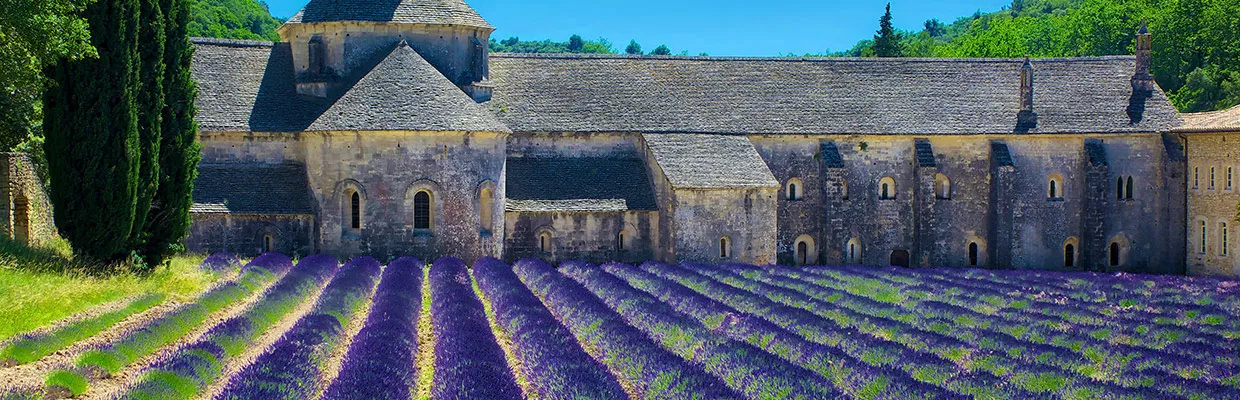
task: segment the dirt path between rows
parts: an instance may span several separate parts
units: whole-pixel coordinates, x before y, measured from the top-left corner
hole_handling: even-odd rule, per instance
[[[330,384],[338,376],[345,357],[354,339],[363,327],[373,305],[373,296],[380,280],[376,280],[376,285],[372,286],[366,297],[366,300],[353,317],[345,328],[343,334],[344,335],[326,362],[323,366],[321,376],[314,397],[316,399],[321,398]]]
[[[235,357],[230,358],[224,366],[223,371],[218,379],[204,390],[199,399],[212,399],[221,394],[232,377],[243,368],[251,364],[303,317],[313,309],[327,283],[326,281],[295,309],[257,338],[246,351]]]
[[[158,350],[138,360],[107,379],[103,379],[92,382],[90,390],[79,398],[86,400],[103,399],[115,399],[133,386],[139,383],[145,372],[157,362],[173,355],[183,347],[193,344],[202,339],[203,335],[212,328],[221,323],[241,314],[250,309],[258,302],[265,297],[267,290],[282,278],[282,276],[271,280],[253,295],[210,315],[200,326],[186,334],[176,341],[162,347]]]

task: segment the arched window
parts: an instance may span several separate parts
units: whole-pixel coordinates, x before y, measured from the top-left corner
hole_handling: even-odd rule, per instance
[[[539,234],[538,239],[538,243],[540,252],[545,253],[551,253],[552,247],[552,237],[550,231],[544,231]]]
[[[274,239],[272,234],[268,233],[263,235],[262,240],[262,246],[261,253],[268,253],[274,251]]]
[[[1053,175],[1049,178],[1048,187],[1048,199],[1053,200],[1062,200],[1064,197],[1063,178],[1058,175]]]
[[[479,196],[480,214],[480,226],[483,233],[489,234],[493,232],[494,222],[494,203],[492,190],[488,187],[485,187],[480,190]],[[415,204],[416,206],[417,199],[415,195]]]
[[[1070,243],[1064,246],[1064,267],[1075,267],[1075,260],[1076,256],[1075,251],[1075,246]]]
[[[845,255],[846,263],[852,265],[857,265],[861,264],[862,256],[862,247],[859,239],[853,238],[846,244]]]
[[[1119,177],[1121,178],[1117,178],[1116,195],[1117,200],[1124,200],[1124,182],[1123,177]]]
[[[882,200],[892,200],[896,198],[896,184],[893,178],[885,177],[880,180],[879,185],[879,198]]]
[[[1218,228],[1219,230],[1219,255],[1224,256],[1228,256],[1229,238],[1229,228],[1227,222],[1219,222]]]
[[[1134,180],[1130,175],[1127,179],[1126,189],[1125,193],[1127,194],[1125,196],[1127,200],[1132,200],[1134,197],[1133,193],[1134,191]]]
[[[935,179],[935,195],[937,199],[951,199],[951,182],[944,174],[936,174]]]
[[[1113,267],[1120,265],[1120,245],[1115,242],[1111,242],[1109,249],[1109,265]]]
[[[1200,223],[1200,253],[1204,254],[1208,252],[1207,243],[1208,239],[1207,224],[1203,219]]]
[[[795,239],[794,260],[795,264],[800,266],[811,265],[817,262],[817,251],[812,237],[808,235],[801,235]]]
[[[968,249],[969,266],[979,266],[979,247],[977,243],[970,243]]]
[[[804,187],[802,181],[796,178],[791,178],[788,182],[786,186],[786,199],[790,201],[797,201],[803,199],[803,195]]]
[[[846,201],[849,197],[849,192],[848,183],[846,179],[842,179],[840,184],[841,196]]]
[[[616,240],[616,246],[618,250],[626,250],[626,239],[624,230],[617,233]]]
[[[730,238],[725,236],[719,239],[719,258],[730,258],[732,254],[731,249],[731,243]]]
[[[352,235],[359,235],[362,224],[362,208],[363,206],[361,194],[357,189],[350,188],[344,191],[344,203],[342,207],[343,230],[345,234]]]
[[[414,229],[428,230],[432,228],[432,200],[430,192],[423,190],[416,193],[414,197]]]

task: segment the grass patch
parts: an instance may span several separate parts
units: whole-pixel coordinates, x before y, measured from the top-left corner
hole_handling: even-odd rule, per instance
[[[89,387],[87,378],[73,371],[61,370],[57,370],[48,375],[45,381],[45,385],[50,388],[58,387],[66,390],[75,397],[85,393]]]
[[[181,301],[194,296],[219,278],[213,273],[200,271],[198,267],[205,257],[197,255],[178,256],[171,259],[169,264],[143,276],[128,272],[91,273],[78,261],[73,259],[67,245],[62,243],[43,248],[30,248],[9,240],[0,239],[0,322],[0,341],[39,328],[99,305],[117,301],[130,297],[154,294],[162,294]]]

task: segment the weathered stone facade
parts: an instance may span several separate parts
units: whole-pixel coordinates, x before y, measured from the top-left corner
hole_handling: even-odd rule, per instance
[[[493,28],[461,1],[448,1],[452,13],[412,0],[401,0],[390,11],[372,3],[315,0],[281,29],[283,44],[200,40],[194,68],[203,94],[199,104],[207,179],[282,171],[278,191],[239,192],[202,202],[190,244],[252,253],[267,244],[265,229],[280,231],[279,249],[349,255],[440,257],[609,261],[666,261],[937,266],[1181,273],[1185,262],[1185,217],[1192,193],[1184,191],[1186,160],[1180,139],[1167,133],[1181,122],[1174,108],[1148,76],[1148,45],[1135,57],[1023,60],[777,59],[568,55],[490,55],[485,45]],[[262,213],[262,197],[287,198],[304,205]],[[299,168],[304,179],[289,177],[289,168]]]
[[[44,244],[58,237],[54,222],[50,202],[27,154],[17,153],[0,153],[0,214],[4,219],[0,227],[4,236],[21,243],[36,245]]]
[[[1187,165],[1187,178],[1184,183],[1187,193],[1187,273],[1194,275],[1229,276],[1240,276],[1240,257],[1236,253],[1240,248],[1233,237],[1240,200],[1240,148],[1240,106],[1226,111],[1185,115],[1186,124],[1177,131],[1186,143]]]

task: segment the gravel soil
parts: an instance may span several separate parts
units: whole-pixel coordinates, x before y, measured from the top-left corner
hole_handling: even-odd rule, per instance
[[[345,356],[354,339],[363,327],[373,303],[373,297],[376,286],[372,286],[366,297],[366,301],[359,309],[345,328],[344,335],[322,368],[322,374],[316,394],[313,398],[321,398],[329,385],[338,375]]]

